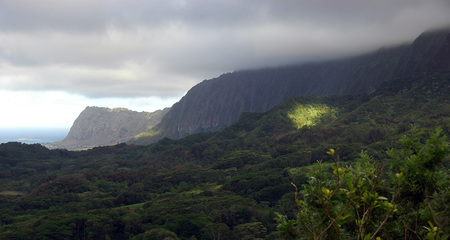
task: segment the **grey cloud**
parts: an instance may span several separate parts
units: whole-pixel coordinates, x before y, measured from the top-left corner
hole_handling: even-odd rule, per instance
[[[40,1],[20,0],[2,0],[0,3],[0,29],[4,31],[25,31],[58,30],[75,30],[81,32],[104,29],[105,24],[104,20],[107,15],[102,13],[100,1],[66,1],[44,0]]]
[[[52,30],[86,32],[94,32],[101,31],[111,25],[123,28],[129,28],[138,25],[145,25],[149,27],[164,25],[168,22],[180,21],[199,26],[217,27],[221,25],[227,25],[233,22],[238,23],[252,18],[253,10],[248,5],[234,1],[158,1],[132,0],[127,1],[115,0],[104,0],[92,1],[88,0],[72,1],[44,0],[40,1],[20,0],[2,0],[0,4],[0,29],[8,31],[29,31]]]
[[[351,55],[409,41],[425,30],[450,24],[450,2],[443,0],[422,1],[418,0],[385,0],[371,1],[359,0],[325,1],[301,0],[251,0],[247,1],[229,0],[212,1],[202,0],[181,1],[107,0],[87,0],[71,1],[49,0],[36,1],[28,0],[1,0],[0,5],[0,89],[57,90],[77,93],[93,97],[136,96],[174,96],[186,91],[198,82],[234,70],[312,61]]]

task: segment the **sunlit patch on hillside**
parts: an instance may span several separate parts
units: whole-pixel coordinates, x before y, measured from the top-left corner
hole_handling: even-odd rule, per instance
[[[324,104],[298,104],[295,108],[288,112],[288,116],[293,122],[298,129],[299,129],[305,126],[310,127],[316,125],[325,115],[334,116],[337,110],[330,107]]]
[[[135,135],[135,139],[140,139],[142,138],[156,136],[159,132],[160,131],[156,131],[153,129],[147,129],[147,130],[141,133],[136,136]]]
[[[23,193],[18,191],[6,190],[4,191],[0,191],[0,195],[13,196],[20,196],[25,194]]]

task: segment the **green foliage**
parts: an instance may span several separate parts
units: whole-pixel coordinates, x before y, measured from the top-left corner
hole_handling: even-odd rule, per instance
[[[432,133],[430,139],[427,140],[425,144],[420,144],[420,136],[424,133],[414,133],[410,135],[405,135],[401,140],[403,146],[401,152],[389,151],[388,154],[394,161],[393,167],[395,171],[404,173],[405,180],[404,183],[404,194],[406,194],[416,203],[431,193],[435,192],[436,188],[437,179],[442,177],[436,170],[442,163],[448,153],[448,144],[446,141],[446,136],[441,136],[442,130],[438,129],[435,133]]]
[[[291,119],[298,129],[299,129],[305,126],[310,127],[316,125],[319,120],[327,114],[327,118],[332,118],[336,111],[328,106],[324,104],[309,104],[307,105],[299,105],[294,108],[291,112],[289,112],[287,116]]]
[[[235,239],[249,240],[254,239],[263,239],[267,232],[267,230],[261,222],[254,222],[250,223],[246,223],[238,225],[234,228],[233,233]]]
[[[193,214],[187,214],[183,215],[171,215],[166,221],[163,227],[173,232],[177,232],[179,236],[183,238],[188,238],[197,235],[201,230],[205,226],[211,224],[207,217],[203,215]]]
[[[448,154],[448,144],[445,136],[441,136],[441,129],[432,133],[429,139],[422,143],[419,134],[405,135],[400,141],[404,144],[400,150],[390,150],[388,155],[393,158],[394,173],[391,179],[387,178],[388,174],[383,174],[383,168],[375,165],[373,160],[366,152],[362,152],[359,159],[348,167],[341,167],[336,150],[330,149],[327,153],[335,160],[331,170],[327,171],[321,161],[314,165],[317,171],[310,173],[308,182],[300,191],[294,183],[296,194],[295,201],[297,208],[297,220],[289,220],[285,215],[277,214],[278,228],[286,239],[308,238],[315,239],[374,239],[380,236],[384,239],[407,238],[412,233],[420,239],[447,239],[448,235],[444,233],[442,229],[448,228],[448,219],[443,218],[443,214],[447,211],[448,203],[444,203],[442,197],[448,198],[448,186],[443,187],[443,181],[448,183],[448,170],[438,173],[438,169]],[[391,222],[393,218],[402,221],[404,225],[402,231],[395,230],[396,222]],[[433,192],[434,196],[429,195]]]
[[[177,235],[175,233],[163,228],[157,228],[150,230],[136,236],[137,237],[131,238],[134,240],[158,240],[162,239],[167,240],[177,240],[179,239]]]
[[[228,154],[218,159],[215,164],[212,165],[213,168],[222,169],[236,168],[238,169],[243,167],[246,165],[256,165],[256,164],[268,161],[270,158],[270,156],[266,154],[263,154],[252,151],[246,150],[238,150],[240,151],[235,151]]]

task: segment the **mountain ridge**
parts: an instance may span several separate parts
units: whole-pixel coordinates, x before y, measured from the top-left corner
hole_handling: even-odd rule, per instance
[[[176,139],[193,133],[218,130],[228,126],[238,119],[243,112],[262,112],[267,111],[291,96],[302,95],[337,95],[367,93],[375,91],[382,83],[391,79],[423,75],[427,72],[448,69],[445,65],[450,39],[449,29],[425,32],[418,37],[410,44],[391,48],[381,49],[371,53],[354,57],[317,63],[313,63],[255,70],[243,70],[224,74],[216,78],[205,80],[195,86],[178,102],[174,104],[170,110],[156,126],[132,139],[129,143],[146,145],[165,137]]]

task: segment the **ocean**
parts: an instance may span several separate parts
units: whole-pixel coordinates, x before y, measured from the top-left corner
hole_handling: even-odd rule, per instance
[[[70,129],[71,128],[65,127],[38,127],[40,128],[34,127],[0,127],[0,143],[13,142],[20,142],[28,144],[43,143],[47,143],[59,141],[64,139],[67,135]]]

